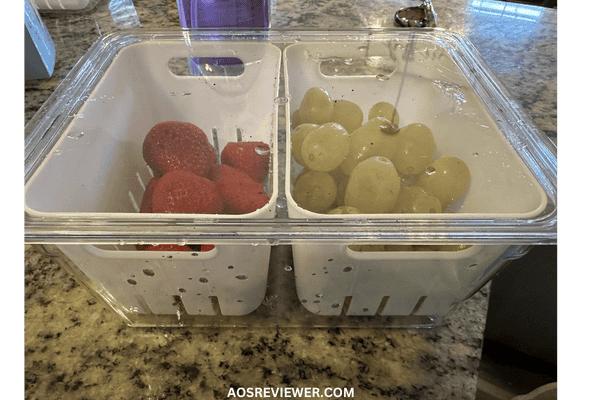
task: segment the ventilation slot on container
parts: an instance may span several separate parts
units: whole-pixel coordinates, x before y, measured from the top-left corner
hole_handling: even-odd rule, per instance
[[[376,312],[376,315],[382,315],[383,310],[384,310],[386,305],[389,298],[389,296],[384,296]]]
[[[417,315],[418,312],[423,303],[427,297],[428,296],[422,296],[417,302],[415,306],[411,312],[410,315]]]

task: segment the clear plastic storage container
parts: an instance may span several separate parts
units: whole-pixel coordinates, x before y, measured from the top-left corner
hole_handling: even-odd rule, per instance
[[[213,31],[209,30],[127,31],[106,35],[96,42],[26,127],[25,172],[25,242],[43,245],[132,326],[175,325],[224,326],[434,326],[456,305],[477,291],[509,260],[522,256],[532,244],[556,244],[556,148],[529,120],[465,38],[441,29],[416,29],[345,31],[257,30]],[[384,100],[398,107],[399,127],[415,122],[429,125],[436,141],[436,154],[460,157],[471,170],[471,183],[466,193],[440,214],[326,214],[304,210],[293,198],[294,181],[302,169],[292,155],[293,116],[308,88],[324,88],[332,98],[353,101],[366,113],[373,103]],[[263,208],[247,214],[140,214],[140,202],[152,173],[142,157],[142,141],[152,126],[163,121],[191,122],[203,130],[217,153],[229,142],[261,141],[270,145],[270,170],[263,187],[271,199]],[[208,251],[139,251],[136,245],[167,244],[216,246]],[[188,71],[188,58],[203,60],[201,71]]]

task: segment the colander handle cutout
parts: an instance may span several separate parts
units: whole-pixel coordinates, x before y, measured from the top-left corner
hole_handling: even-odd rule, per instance
[[[168,65],[169,71],[175,75],[180,76],[195,76],[218,77],[234,77],[241,76],[245,70],[245,65],[243,61],[236,57],[174,57],[169,60]]]

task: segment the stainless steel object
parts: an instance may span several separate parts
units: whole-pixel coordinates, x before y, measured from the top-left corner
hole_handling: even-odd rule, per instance
[[[396,24],[402,27],[437,27],[437,18],[431,0],[423,0],[419,6],[407,7],[401,9],[396,12],[394,18]]]

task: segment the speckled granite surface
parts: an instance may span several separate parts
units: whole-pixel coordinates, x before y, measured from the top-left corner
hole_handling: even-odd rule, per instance
[[[459,307],[440,327],[426,330],[324,329],[286,329],[130,328],[48,257],[26,245],[25,250],[25,393],[27,399],[225,399],[230,388],[282,387],[354,388],[354,398],[429,399],[449,398],[474,399],[487,306],[487,286]],[[505,2],[493,2],[505,9],[482,6],[488,2],[464,0],[434,2],[438,16],[438,25],[463,34],[475,44],[502,82],[542,130],[552,136],[556,136],[556,11],[539,8],[521,8],[527,12],[518,21]],[[57,60],[54,74],[50,79],[25,82],[25,120],[31,118],[99,34],[128,27],[171,27],[179,24],[175,1],[159,0],[112,1],[101,0],[91,12],[43,14],[43,18],[57,46]],[[282,0],[273,2],[272,27],[340,28],[393,26],[393,14],[403,2],[375,0],[368,3],[349,1]]]
[[[351,388],[356,399],[386,398],[399,399],[473,399],[476,391],[476,380],[487,307],[487,286],[462,305],[441,327],[423,330],[405,329],[272,328],[243,329],[179,328],[130,328],[51,259],[26,246],[25,257],[25,386],[27,399],[226,399],[230,388],[273,387],[317,387],[324,393],[326,388]]]

